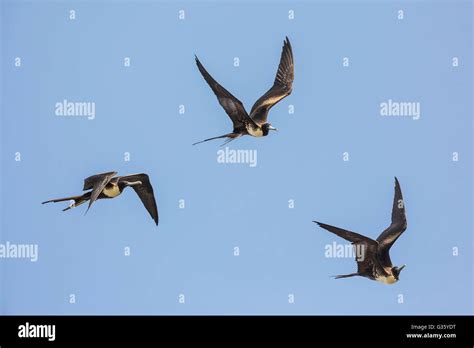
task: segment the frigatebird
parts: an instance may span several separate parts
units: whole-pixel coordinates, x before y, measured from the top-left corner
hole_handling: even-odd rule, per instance
[[[398,281],[400,272],[405,266],[398,267],[392,265],[389,253],[390,248],[400,236],[407,228],[407,222],[405,212],[405,207],[399,182],[395,176],[395,191],[392,210],[391,225],[380,234],[376,240],[370,238],[360,234],[315,221],[319,226],[350,242],[355,246],[359,246],[360,254],[356,256],[357,268],[357,272],[349,274],[335,276],[336,279],[357,276],[361,276],[388,284],[392,284]]]
[[[285,38],[277,73],[272,87],[261,97],[254,103],[249,116],[241,101],[234,96],[217,82],[207,71],[196,56],[195,58],[198,69],[217,97],[220,104],[233,122],[233,131],[227,134],[206,139],[193,144],[194,145],[211,140],[223,138],[229,138],[223,145],[235,139],[244,135],[250,135],[256,137],[268,136],[270,130],[277,130],[267,120],[268,112],[273,106],[292,92],[292,86],[294,78],[294,66],[292,48],[288,37]]]
[[[145,207],[157,225],[159,220],[157,207],[152,186],[149,179],[148,175],[143,173],[124,176],[116,176],[118,173],[114,171],[93,175],[85,179],[83,190],[91,190],[81,195],[49,200],[41,203],[43,204],[52,202],[75,201],[62,211],[65,211],[83,204],[89,200],[89,204],[86,213],[97,199],[107,199],[114,198],[120,195],[126,187],[132,187],[139,197]]]

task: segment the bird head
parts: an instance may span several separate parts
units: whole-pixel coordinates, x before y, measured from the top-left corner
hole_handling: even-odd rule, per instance
[[[399,280],[399,275],[400,273],[406,265],[401,265],[403,266],[399,267],[396,266],[392,268],[392,272],[396,280]]]
[[[270,130],[277,131],[278,131],[278,129],[272,126],[271,123],[266,123],[262,125],[262,129],[265,135],[267,135],[268,134]]]

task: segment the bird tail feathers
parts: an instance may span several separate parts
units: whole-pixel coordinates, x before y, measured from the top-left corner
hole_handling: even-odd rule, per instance
[[[81,196],[70,196],[72,197],[68,197],[62,198],[54,199],[42,202],[42,204],[44,204],[54,202],[54,203],[59,202],[74,200],[78,200],[83,197]]]
[[[42,204],[50,203],[53,202],[53,203],[67,201],[73,201],[75,202],[67,207],[68,208],[63,209],[63,211],[66,211],[73,208],[78,206],[88,201],[90,197],[90,195],[86,194],[84,195],[78,196],[74,196],[62,198],[54,199],[42,202]]]
[[[226,143],[236,138],[235,133],[229,133],[227,134],[210,138],[194,143],[191,145],[195,145],[212,140],[224,138],[230,138],[230,140],[226,141]]]
[[[350,274],[342,275],[338,275],[334,276],[335,279],[346,278],[360,275],[357,273],[352,273]]]
[[[66,208],[61,211],[66,211],[70,209],[74,208],[83,204],[89,200],[81,197],[72,204],[70,205]]]

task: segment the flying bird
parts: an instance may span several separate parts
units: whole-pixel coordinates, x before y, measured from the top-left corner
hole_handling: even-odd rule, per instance
[[[157,225],[159,220],[157,207],[152,186],[147,174],[135,174],[124,176],[116,176],[117,172],[114,171],[93,175],[85,179],[83,190],[91,190],[81,195],[49,200],[42,203],[69,201],[73,200],[74,203],[62,210],[65,211],[83,204],[89,202],[86,213],[97,199],[107,199],[114,198],[120,195],[126,187],[132,187],[139,197],[145,207]]]
[[[223,138],[228,138],[223,145],[235,139],[244,135],[250,135],[256,137],[260,137],[267,136],[271,130],[277,131],[267,120],[269,111],[273,106],[292,92],[292,86],[294,78],[294,66],[292,48],[288,36],[284,42],[279,65],[273,86],[261,97],[256,101],[251,110],[249,115],[240,101],[216,81],[207,71],[196,56],[195,58],[198,69],[217,97],[218,101],[232,121],[233,125],[233,132],[219,136],[206,139],[193,144],[194,145],[211,140]]]
[[[392,265],[389,253],[390,249],[407,227],[407,222],[405,212],[405,207],[399,182],[395,176],[395,191],[392,210],[391,225],[380,234],[376,240],[374,240],[363,235],[336,227],[315,221],[319,226],[350,242],[355,246],[359,247],[355,249],[362,251],[356,255],[357,268],[357,272],[349,274],[335,276],[336,279],[357,276],[361,276],[388,284],[392,284],[398,281],[400,272],[405,266],[398,267]]]

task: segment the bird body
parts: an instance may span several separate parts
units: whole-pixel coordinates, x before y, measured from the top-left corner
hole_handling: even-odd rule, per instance
[[[254,137],[260,137],[268,135],[268,131],[265,135],[262,127],[251,125],[253,124],[246,124],[246,130],[248,135],[250,135]]]
[[[288,38],[284,42],[278,69],[273,86],[261,97],[254,104],[249,115],[245,109],[241,101],[239,100],[223,87],[208,73],[197,57],[195,57],[198,68],[205,80],[211,88],[216,96],[219,102],[233,123],[233,132],[215,137],[209,138],[193,144],[194,145],[216,139],[227,138],[225,144],[241,136],[248,135],[255,137],[263,137],[268,135],[271,130],[277,130],[267,120],[269,110],[278,102],[282,99],[291,94],[294,77],[294,66],[292,48]]]
[[[99,199],[111,199],[121,195],[126,187],[132,187],[155,222],[158,226],[158,212],[153,190],[148,175],[143,173],[124,176],[115,176],[118,172],[107,172],[94,175],[89,177],[84,180],[84,184],[83,191],[90,190],[82,195],[49,200],[41,203],[43,204],[53,202],[74,201],[71,205],[63,210],[64,211],[74,208],[87,202],[89,203],[86,213],[95,201]]]
[[[393,274],[391,274],[387,276],[380,276],[375,279],[376,280],[386,284],[392,284],[398,281]]]
[[[361,276],[387,284],[395,284],[399,279],[399,275],[401,271],[405,266],[398,267],[393,265],[389,254],[389,250],[395,242],[406,229],[407,223],[405,212],[405,207],[400,186],[397,178],[395,178],[395,191],[392,209],[392,217],[391,225],[381,233],[377,239],[375,240],[357,233],[315,221],[320,227],[350,242],[354,245],[361,246],[362,253],[356,257],[357,267],[357,272],[349,274],[336,276],[335,279],[346,278],[356,276]]]

